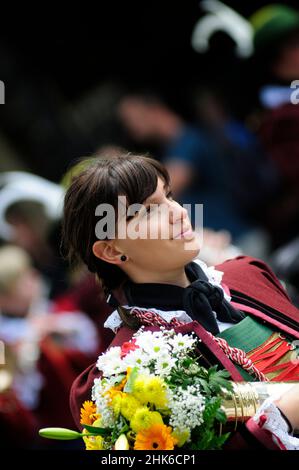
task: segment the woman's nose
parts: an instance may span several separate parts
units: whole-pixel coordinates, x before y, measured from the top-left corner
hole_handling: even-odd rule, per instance
[[[169,216],[170,214],[170,222],[173,224],[180,220],[184,220],[188,215],[188,211],[178,203],[177,202],[173,202],[170,207]]]

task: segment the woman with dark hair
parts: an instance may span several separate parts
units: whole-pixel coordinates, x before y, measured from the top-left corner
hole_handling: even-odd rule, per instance
[[[81,173],[73,179],[65,198],[63,232],[63,247],[70,259],[83,261],[99,278],[107,294],[107,301],[116,308],[104,325],[117,333],[112,345],[119,345],[128,340],[141,325],[152,328],[170,327],[179,332],[195,332],[200,339],[201,363],[208,367],[214,363],[230,372],[232,380],[239,381],[269,380],[294,382],[299,380],[299,364],[293,358],[295,340],[299,338],[299,311],[292,305],[286,292],[271,270],[261,261],[243,255],[215,267],[208,268],[196,258],[200,250],[200,238],[192,229],[187,211],[171,198],[169,177],[162,164],[148,157],[135,155],[124,155],[106,159],[96,159]],[[228,446],[239,449],[247,446],[273,448],[299,448],[298,440],[291,436],[292,430],[299,428],[299,390],[297,385],[262,411],[263,417],[252,418],[231,437]],[[71,406],[75,421],[80,426],[80,408],[84,400],[90,399],[92,385],[99,372],[93,364],[74,383],[71,395]],[[120,200],[126,202],[126,208],[120,204]],[[117,219],[116,227],[110,224]],[[272,426],[278,423],[279,430]]]

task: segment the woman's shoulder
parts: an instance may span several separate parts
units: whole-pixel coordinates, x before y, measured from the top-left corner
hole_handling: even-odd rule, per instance
[[[275,315],[275,317],[281,324],[288,325],[288,318],[297,331],[299,326],[299,310],[292,302],[283,284],[276,276],[270,267],[262,260],[246,256],[239,256],[236,258],[225,262],[214,267],[223,273],[222,284],[224,288],[225,285],[229,289],[232,299],[240,303],[245,303],[259,309],[263,309],[264,312],[271,316]]]
[[[229,289],[239,292],[266,304],[273,304],[273,309],[282,304],[290,303],[290,299],[283,285],[268,265],[262,260],[248,256],[239,256],[235,258],[228,260],[221,264],[215,266],[216,269],[223,272],[222,282],[227,285]]]
[[[215,266],[215,270],[216,269],[223,272],[225,280],[236,284],[239,282],[241,285],[244,281],[253,280],[263,278],[268,281],[275,285],[286,294],[286,293],[281,283],[276,276],[268,264],[264,261],[260,259],[244,255],[241,255],[234,258],[226,260],[226,261],[220,264]]]

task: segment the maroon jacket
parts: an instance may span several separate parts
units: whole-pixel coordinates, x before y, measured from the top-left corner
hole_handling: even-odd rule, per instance
[[[244,256],[240,256],[215,267],[224,273],[222,281],[229,288],[233,305],[261,319],[266,323],[279,328],[283,332],[290,334],[294,337],[299,339],[299,310],[291,302],[286,292],[270,268],[263,261]],[[212,357],[213,363],[217,363],[229,371],[233,380],[238,381],[244,380],[231,360],[225,355],[216,342],[211,339],[204,328],[196,322],[187,324],[174,329],[178,332],[187,333],[193,331],[197,334],[204,346]],[[262,429],[251,419],[241,428],[239,432],[233,435],[228,444],[228,448],[238,449],[252,447],[265,447],[269,449],[277,448],[268,433]],[[72,387],[70,399],[71,408],[76,425],[80,428],[80,409],[83,402],[91,398],[91,390],[94,379],[101,376],[94,363],[76,379]],[[119,331],[110,346],[118,346],[132,338],[134,331],[126,327],[122,327]],[[158,328],[148,328],[154,330]]]

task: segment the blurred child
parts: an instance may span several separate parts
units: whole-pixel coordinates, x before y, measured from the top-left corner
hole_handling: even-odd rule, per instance
[[[0,339],[11,348],[16,360],[16,367],[14,373],[12,388],[20,402],[26,408],[34,411],[40,425],[46,420],[55,422],[60,421],[60,425],[68,425],[72,423],[68,408],[66,404],[70,386],[77,373],[91,362],[96,356],[98,351],[98,340],[95,326],[87,316],[77,311],[62,311],[59,304],[48,300],[46,289],[40,274],[32,268],[30,258],[21,248],[13,246],[5,246],[0,249]]]

